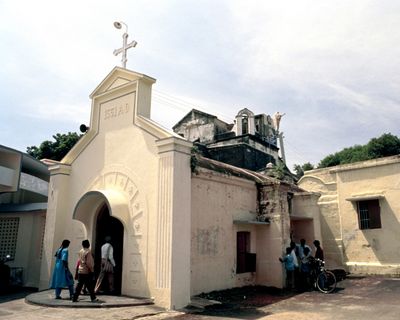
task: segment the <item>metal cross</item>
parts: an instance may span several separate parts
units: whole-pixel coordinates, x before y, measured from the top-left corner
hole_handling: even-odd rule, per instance
[[[126,68],[127,57],[126,54],[128,49],[136,46],[137,44],[138,43],[134,40],[130,43],[129,44],[127,43],[128,33],[125,32],[122,37],[123,37],[123,44],[122,48],[121,48],[114,50],[113,54],[116,56],[121,53],[122,53],[122,58],[121,60],[123,68]]]

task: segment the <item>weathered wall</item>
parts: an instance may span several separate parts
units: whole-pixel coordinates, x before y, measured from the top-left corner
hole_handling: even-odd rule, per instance
[[[343,265],[348,267],[349,271],[356,273],[367,273],[400,274],[399,240],[398,235],[400,215],[400,205],[398,201],[400,194],[400,160],[398,156],[379,159],[307,172],[305,176],[300,180],[299,185],[306,190],[321,192],[319,203],[321,214],[321,230],[323,237],[323,245],[329,257],[336,257],[337,261],[341,252]],[[382,228],[361,230],[359,228],[357,209],[357,199],[372,198],[379,196]]]
[[[244,225],[237,226],[233,224],[233,220],[254,220],[256,215],[256,188],[254,182],[210,171],[202,170],[192,176],[192,209],[191,250],[191,295],[198,293],[250,284],[254,284],[254,276],[250,273],[236,275],[236,232],[241,231],[251,231],[251,252],[256,252],[255,230],[254,226]]]
[[[290,224],[287,209],[287,193],[276,185],[271,186],[272,190],[268,195],[271,208],[269,218],[269,223],[259,221],[257,209],[257,188],[254,182],[229,175],[203,169],[199,169],[192,177],[192,246],[191,251],[192,279],[191,294],[255,284],[279,287],[283,286],[283,267],[278,259],[282,254],[284,246],[288,245]],[[237,232],[244,231],[250,232],[250,252],[256,254],[256,272],[236,274],[236,268]]]
[[[288,184],[276,180],[259,185],[258,196],[258,218],[263,221],[268,221],[269,227],[261,230],[258,235],[260,247],[261,246],[259,263],[261,264],[262,273],[257,273],[257,282],[264,285],[273,286],[280,288],[284,285],[284,280],[286,276],[284,272],[284,266],[280,263],[278,259],[285,252],[285,248],[289,246],[290,242],[290,221],[288,195],[290,188]]]

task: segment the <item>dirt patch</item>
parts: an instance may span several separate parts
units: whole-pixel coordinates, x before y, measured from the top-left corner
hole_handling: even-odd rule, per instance
[[[210,305],[201,310],[197,309],[186,309],[184,314],[172,317],[171,319],[184,320],[207,319],[260,319],[271,315],[271,313],[260,310],[261,307],[276,303],[294,296],[296,293],[286,292],[276,288],[261,286],[247,286],[243,287],[205,293],[198,295],[201,298],[221,302],[218,304]]]
[[[206,299],[219,301],[222,305],[215,305],[207,308],[220,308],[240,306],[245,307],[261,307],[287,299],[296,294],[294,293],[271,287],[261,286],[244,286],[246,287],[235,288],[207,293],[200,294],[199,297]]]

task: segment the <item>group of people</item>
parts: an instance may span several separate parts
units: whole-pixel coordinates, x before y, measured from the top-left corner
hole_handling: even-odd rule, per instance
[[[114,291],[114,269],[116,265],[113,256],[113,248],[111,244],[111,237],[107,236],[104,244],[101,248],[101,264],[100,273],[96,282],[95,279],[94,264],[95,266],[93,255],[90,248],[90,244],[89,240],[82,240],[82,248],[79,252],[75,273],[75,278],[78,282],[74,291],[74,278],[69,268],[68,261],[68,248],[70,244],[70,240],[63,240],[61,246],[55,253],[56,261],[51,284],[51,288],[55,288],[55,299],[62,299],[61,292],[63,288],[68,287],[71,300],[76,303],[83,288],[88,290],[92,302],[98,301],[96,295],[99,291],[105,276],[107,276],[108,282],[108,289],[112,294]]]
[[[310,278],[310,274],[312,271],[313,263],[315,259],[324,260],[324,255],[319,240],[314,240],[313,243],[315,247],[315,252],[314,257],[312,248],[306,244],[306,239],[301,239],[299,244],[297,244],[293,241],[291,241],[290,246],[286,248],[286,253],[283,257],[279,257],[279,260],[285,265],[286,273],[286,288],[289,289],[306,290],[311,287]]]

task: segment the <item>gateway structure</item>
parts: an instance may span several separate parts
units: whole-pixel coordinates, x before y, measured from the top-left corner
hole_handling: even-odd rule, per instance
[[[176,133],[166,130],[150,120],[151,89],[155,79],[142,74],[116,67],[91,94],[92,106],[89,129],[62,161],[51,165],[47,214],[40,282],[41,289],[48,287],[54,261],[54,253],[64,238],[70,239],[70,264],[74,264],[82,240],[88,238],[91,242],[99,266],[100,248],[106,235],[112,236],[116,263],[116,288],[124,295],[154,298],[155,303],[166,308],[180,308],[188,305],[191,296],[204,292],[252,284],[282,287],[284,280],[282,266],[278,259],[293,234],[310,242],[319,235],[317,196],[299,189],[294,183],[269,176],[265,165],[271,162],[270,167],[279,160],[276,136],[263,117],[257,118],[247,109],[238,114],[236,130],[226,136],[224,142],[209,145],[209,155],[193,154],[193,139],[185,135],[189,119],[184,119],[175,127]],[[257,168],[228,161],[218,157],[218,148],[230,152],[229,141],[238,141],[263,163],[257,161]],[[233,129],[214,119],[214,123],[228,131]],[[269,150],[265,145],[260,132],[268,136]],[[265,151],[259,154],[257,145]],[[243,153],[243,163],[248,164]],[[235,140],[232,135],[241,137]]]

